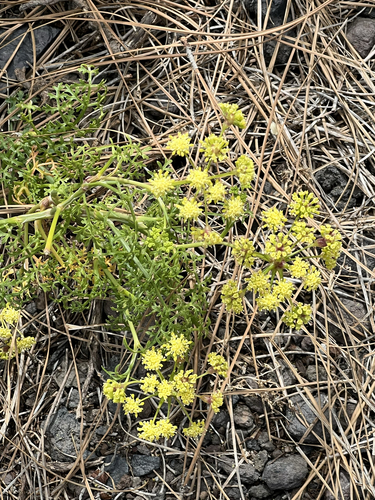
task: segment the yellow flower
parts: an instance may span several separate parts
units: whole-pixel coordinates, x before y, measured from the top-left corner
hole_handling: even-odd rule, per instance
[[[10,329],[8,328],[0,327],[0,340],[4,341],[8,340],[12,338],[12,333]]]
[[[194,400],[195,396],[194,385],[197,379],[197,375],[193,373],[192,369],[185,372],[181,369],[176,375],[173,381],[175,388],[177,392],[177,396],[180,397],[184,405],[190,405]]]
[[[161,399],[166,399],[174,393],[173,388],[174,390],[173,384],[167,381],[168,380],[164,380],[159,383],[157,390],[158,392],[158,397]]]
[[[287,220],[283,213],[275,207],[274,207],[262,212],[263,224],[264,228],[267,228],[273,231],[277,231],[280,228],[284,227]]]
[[[183,157],[189,155],[189,148],[191,144],[190,141],[189,134],[187,133],[183,134],[179,132],[177,136],[169,136],[169,141],[167,144],[166,148],[172,151],[172,155],[178,155]]]
[[[269,311],[276,310],[279,306],[281,301],[280,300],[276,294],[270,293],[265,294],[265,295],[258,297],[257,301],[258,307],[260,311],[265,310]]]
[[[34,337],[25,337],[16,341],[17,348],[18,352],[22,352],[22,351],[31,349],[34,344],[35,346],[36,341]]]
[[[287,236],[282,233],[276,234],[271,234],[266,242],[265,249],[265,253],[269,255],[273,260],[279,260],[283,259],[287,257],[291,254],[292,250],[292,243]]]
[[[210,353],[208,356],[208,362],[216,372],[219,375],[225,377],[227,376],[228,368],[228,364],[224,357],[218,354],[214,353]]]
[[[165,359],[162,352],[159,350],[155,350],[155,347],[151,347],[153,348],[149,350],[144,353],[142,357],[143,357],[142,362],[146,369],[149,370],[160,370],[162,367],[162,362],[166,360]]]
[[[342,246],[340,233],[332,228],[329,224],[320,226],[322,238],[319,238],[318,241],[317,246],[321,248],[321,257],[325,262],[327,269],[333,269],[341,252],[341,246]]]
[[[161,437],[169,438],[174,436],[178,428],[170,423],[169,419],[165,420],[161,420],[156,423],[152,421],[148,421],[140,422],[139,426],[137,429],[139,433],[140,438],[150,442],[157,440]]]
[[[155,173],[153,177],[149,182],[151,192],[156,198],[165,196],[167,192],[172,190],[174,186],[174,182],[167,171],[163,173],[160,169],[159,172]]]
[[[309,291],[317,290],[321,282],[321,277],[320,273],[317,268],[312,266],[309,270],[303,281],[304,285],[303,288]]]
[[[137,429],[139,433],[138,437],[145,440],[151,442],[160,438],[161,434],[159,426],[152,421],[144,421],[139,423],[139,427]]]
[[[19,311],[16,311],[15,309],[8,305],[6,305],[6,306],[2,311],[0,314],[0,321],[11,324],[15,324],[18,322],[20,315]]]
[[[254,178],[255,174],[254,164],[252,159],[245,155],[241,155],[235,162],[236,168],[237,173],[241,187],[246,188],[250,187],[251,183]]]
[[[268,292],[270,288],[270,284],[267,276],[261,271],[257,271],[252,274],[251,277],[245,280],[245,281],[249,282],[247,287],[249,291],[253,291],[254,293],[258,293],[261,295],[263,295]]]
[[[199,191],[203,190],[212,185],[211,184],[210,177],[209,178],[208,171],[206,170],[202,170],[198,168],[190,171],[190,172],[186,179],[186,180],[191,183],[189,184],[198,191]]]
[[[285,313],[282,319],[285,324],[290,327],[296,329],[301,329],[302,325],[306,324],[311,320],[312,310],[310,305],[305,304],[298,302],[297,304],[291,307],[291,310]]]
[[[188,427],[183,429],[183,433],[188,437],[194,438],[198,437],[203,434],[204,430],[205,424],[204,420],[199,420],[201,421],[194,422]]]
[[[202,246],[211,246],[216,245],[222,243],[223,239],[220,234],[214,231],[208,226],[204,229],[192,228],[191,233],[194,241],[198,242],[202,242]]]
[[[218,181],[212,186],[211,186],[207,192],[207,202],[209,203],[213,203],[211,202],[217,203],[218,201],[222,201],[225,199],[226,189],[223,183],[219,181]]]
[[[293,262],[293,264],[289,265],[289,270],[293,278],[301,278],[305,277],[309,269],[309,265],[306,261],[299,257],[296,257]]]
[[[294,290],[294,286],[293,283],[289,282],[284,279],[278,281],[273,288],[273,294],[277,296],[280,302],[286,301],[284,300],[286,299],[290,299],[293,294]]]
[[[245,204],[239,196],[232,196],[230,199],[225,201],[223,211],[222,211],[224,218],[229,219],[235,219],[239,218],[244,215],[245,211],[244,210],[244,206]]]
[[[183,198],[182,203],[182,205],[180,205],[176,204],[176,206],[180,211],[180,217],[181,217],[185,220],[197,220],[199,216],[202,212],[202,210],[196,200],[192,199]]]
[[[211,134],[203,140],[205,141],[200,141],[202,147],[199,151],[204,153],[205,161],[207,162],[211,160],[215,162],[222,161],[227,158],[227,154],[229,150],[228,146],[228,142],[222,137],[216,136],[215,134]]]
[[[156,375],[154,374],[147,374],[147,376],[142,379],[142,383],[140,387],[143,392],[146,393],[154,394],[156,391],[157,386],[159,385],[159,381]]]
[[[171,338],[163,347],[166,349],[167,355],[172,355],[175,362],[179,357],[183,357],[187,353],[192,342],[188,340],[182,335],[177,336],[175,333],[171,333]]]
[[[177,426],[172,425],[168,419],[165,420],[160,420],[158,423],[158,428],[161,436],[167,438],[173,437],[175,434],[177,430]]]
[[[254,263],[255,259],[254,254],[255,250],[253,242],[249,239],[243,237],[239,237],[234,243],[232,252],[238,264],[242,265],[247,268],[251,268]]]
[[[234,125],[241,129],[246,128],[246,122],[244,117],[242,111],[238,110],[238,104],[220,103],[219,106],[224,116],[228,126]]]
[[[131,396],[125,398],[124,405],[123,404],[124,413],[127,414],[133,414],[137,417],[139,413],[143,412],[142,411],[142,408],[144,404],[138,397],[136,400],[133,393]]]
[[[314,229],[309,227],[308,227],[306,223],[302,221],[297,221],[293,224],[292,228],[292,232],[296,238],[298,242],[302,244],[305,243],[310,245],[314,243],[315,239],[314,233]]]
[[[233,311],[237,314],[243,312],[243,304],[242,299],[243,293],[238,290],[237,282],[230,280],[222,287],[222,296],[221,294],[222,303],[225,304],[227,311]]]
[[[296,193],[293,193],[292,198],[293,201],[290,204],[290,213],[295,216],[301,218],[305,218],[309,217],[312,218],[315,214],[319,215],[320,204],[318,199],[313,194],[306,191],[301,191]]]
[[[220,409],[220,408],[223,404],[223,400],[224,401],[222,393],[219,391],[215,391],[217,392],[212,393],[211,398],[211,407],[214,412],[215,413],[219,413]]]
[[[104,383],[103,388],[103,393],[109,400],[113,400],[114,403],[123,403],[125,400],[126,396],[124,388],[124,384],[110,379],[109,379]]]

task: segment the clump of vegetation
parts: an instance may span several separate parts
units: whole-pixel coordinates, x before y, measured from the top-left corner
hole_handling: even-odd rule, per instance
[[[321,280],[318,269],[309,263],[321,257],[329,270],[333,268],[341,248],[340,234],[328,225],[321,226],[319,237],[309,222],[319,211],[319,201],[305,190],[294,194],[288,212],[295,220],[289,225],[287,215],[273,207],[263,213],[263,228],[269,235],[264,248],[256,248],[251,240],[241,237],[232,242],[227,237],[234,223],[251,214],[247,207],[248,192],[255,175],[253,159],[242,154],[229,170],[215,174],[212,167],[229,160],[230,146],[224,134],[229,127],[245,128],[246,120],[236,104],[220,104],[223,122],[220,134],[211,134],[200,142],[198,161],[192,158],[193,146],[188,132],[169,137],[165,150],[188,161],[190,169],[184,178],[174,178],[171,158],[159,163],[151,178],[147,171],[148,149],[129,141],[123,146],[92,146],[80,140],[95,129],[104,115],[103,104],[106,94],[105,82],[94,85],[95,69],[84,66],[80,71],[88,77],[74,84],[56,86],[45,104],[11,102],[13,108],[19,110],[23,126],[20,132],[3,135],[0,140],[3,157],[2,170],[7,203],[15,203],[24,207],[24,214],[0,220],[0,234],[7,251],[3,254],[0,300],[21,304],[29,300],[41,289],[73,311],[84,311],[94,299],[111,297],[116,305],[121,325],[127,325],[132,335],[131,344],[124,339],[125,346],[134,353],[125,374],[113,371],[104,386],[104,394],[115,402],[122,403],[126,413],[140,414],[145,399],[156,395],[160,401],[154,420],[140,424],[141,438],[152,440],[173,435],[177,428],[169,419],[172,402],[179,404],[183,412],[198,396],[217,412],[224,400],[219,388],[206,396],[197,394],[195,386],[198,379],[213,372],[225,377],[229,366],[219,354],[211,354],[208,359],[211,369],[201,376],[193,372],[186,361],[193,331],[201,335],[208,326],[201,319],[205,316],[207,283],[199,275],[202,253],[193,250],[215,245],[229,245],[238,264],[253,271],[244,290],[232,279],[222,289],[222,300],[228,310],[241,314],[246,290],[254,293],[259,310],[274,310],[285,305],[284,323],[291,328],[299,328],[311,319],[311,306],[297,301],[296,280],[302,280],[302,288],[308,291],[316,290]],[[153,316],[154,324],[141,344],[135,327],[144,316]],[[149,374],[140,380],[131,379],[131,372],[139,355]],[[196,437],[203,431],[203,421],[193,423],[184,431],[187,436]],[[136,398],[125,391],[132,385],[140,385],[145,398]],[[168,402],[168,419],[155,421],[163,402]],[[50,116],[46,122],[39,122],[41,112]]]

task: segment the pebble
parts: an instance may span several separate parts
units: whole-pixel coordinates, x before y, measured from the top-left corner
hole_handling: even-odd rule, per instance
[[[135,476],[142,477],[160,468],[160,457],[141,455],[133,455],[131,462],[134,477]]]
[[[316,419],[315,412],[311,409],[312,403],[307,403],[306,401],[299,396],[293,396],[291,399],[295,407],[286,411],[286,418],[288,422],[287,429],[289,433],[295,440],[299,441],[304,435],[306,431],[306,426],[301,422],[306,421],[308,425],[312,424]],[[311,431],[304,439],[303,443],[308,444],[315,444],[319,442]],[[313,427],[313,432],[318,436],[322,438],[323,436],[323,430],[322,425],[319,420]],[[325,405],[327,400],[327,395],[323,393],[320,393],[320,406],[322,409]],[[333,428],[336,429],[337,425],[334,418],[332,421]],[[327,409],[325,413],[326,418],[329,420],[329,410]],[[329,437],[329,433],[327,429],[324,434],[327,440]],[[334,408],[330,410],[334,413]],[[314,398],[318,402],[318,398]]]
[[[261,484],[259,485],[251,486],[248,491],[249,495],[256,499],[262,499],[267,498],[269,497],[271,493],[269,489],[265,486]]]
[[[237,404],[234,410],[234,420],[235,424],[242,428],[244,428],[250,430],[254,427],[254,420],[251,412],[249,408],[244,404]]]
[[[288,490],[299,487],[303,484],[304,480],[308,473],[307,465],[304,459],[299,455],[289,455],[272,462],[267,463],[263,472],[262,479],[272,491],[281,489]]]
[[[347,37],[349,41],[360,55],[362,58],[366,58],[375,44],[375,19],[371,19],[367,18],[358,17],[348,26],[347,33]]]
[[[239,469],[241,480],[244,484],[253,484],[258,481],[260,475],[256,470],[254,466],[248,463],[249,464],[240,464]],[[221,468],[227,473],[230,474],[234,470],[235,466],[235,461],[224,461],[220,463]]]

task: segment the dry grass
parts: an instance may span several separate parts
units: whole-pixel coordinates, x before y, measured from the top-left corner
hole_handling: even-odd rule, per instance
[[[230,136],[234,156],[247,152],[258,166],[255,194],[248,192],[254,217],[238,229],[262,246],[264,237],[258,224],[261,209],[286,204],[295,189],[307,187],[321,199],[322,215],[316,225],[328,222],[343,233],[345,246],[341,269],[334,274],[321,269],[325,280],[314,297],[314,326],[305,330],[313,349],[303,352],[275,318],[259,320],[251,302],[246,303],[248,313],[241,318],[226,316],[217,298],[221,283],[240,274],[228,255],[206,253],[204,272],[215,275],[210,295],[210,312],[215,319],[206,353],[215,348],[231,359],[231,374],[226,383],[227,394],[261,395],[265,412],[260,420],[279,447],[294,446],[308,463],[311,471],[304,485],[289,497],[298,500],[314,484],[315,498],[325,498],[327,490],[339,499],[338,471],[345,470],[351,478],[351,498],[374,499],[374,372],[373,270],[367,257],[374,254],[375,128],[374,124],[375,84],[375,59],[362,60],[344,37],[348,22],[361,12],[353,8],[373,7],[373,1],[295,0],[287,2],[295,19],[282,27],[267,29],[247,16],[242,5],[231,0],[219,3],[197,0],[122,3],[75,0],[71,3],[33,0],[27,4],[12,1],[0,3],[1,27],[9,31],[26,24],[31,31],[39,24],[56,24],[63,29],[56,40],[28,72],[23,82],[8,81],[5,71],[1,74],[0,97],[4,98],[22,87],[32,99],[56,82],[69,80],[82,62],[96,65],[109,85],[106,119],[94,137],[98,144],[107,144],[110,138],[121,144],[126,136],[152,146],[152,158],[161,158],[168,135],[180,130],[192,132],[195,144],[218,125],[218,101],[237,102],[248,118],[247,128]],[[22,326],[34,325],[39,331],[38,343],[30,357],[23,357],[2,374],[0,393],[2,498],[69,498],[66,487],[69,482],[87,488],[86,498],[96,498],[97,492],[106,490],[89,478],[82,454],[95,435],[95,428],[103,423],[115,424],[101,395],[93,421],[86,425],[81,407],[76,411],[81,423],[81,456],[73,464],[51,463],[44,451],[44,428],[63,397],[64,381],[56,391],[55,374],[47,371],[47,362],[54,355],[56,369],[66,356],[66,380],[71,369],[79,378],[79,360],[83,352],[89,361],[87,378],[80,390],[81,401],[86,403],[91,381],[108,362],[110,352],[119,352],[119,339],[105,329],[95,303],[86,318],[72,316],[45,301],[33,317],[23,311]],[[283,414],[292,393],[301,394],[313,407],[318,420],[323,423],[325,435],[312,457],[288,436]],[[222,497],[227,499],[226,488],[228,480],[207,463],[202,441],[182,452],[173,441],[168,447],[155,445],[155,451],[187,458],[182,478],[187,492],[198,500],[205,476],[210,473]],[[332,165],[347,176],[348,182],[338,199],[329,198],[317,181],[317,173]],[[265,61],[263,43],[273,39],[278,44],[287,27],[295,30],[296,38],[286,37],[283,42],[293,49],[285,66],[275,65],[276,51],[271,61]],[[240,435],[236,435],[231,397],[226,400],[232,422],[226,454],[240,464],[250,459]],[[346,298],[355,299],[368,312],[362,325],[348,312]],[[303,371],[307,359],[318,368],[323,380],[308,382]],[[327,406],[336,408],[336,414],[325,413],[313,397],[319,390],[328,395]],[[165,480],[165,466],[158,483],[169,497],[180,497]],[[6,103],[0,105],[0,126],[6,129],[8,118]],[[128,434],[131,422],[121,422],[128,439],[124,446],[130,448],[137,440]],[[292,376],[293,384],[287,385],[281,362]],[[244,499],[239,473],[234,468],[233,475]],[[342,335],[330,336],[333,321]],[[148,498],[151,494],[141,488],[136,494]],[[90,460],[93,467],[101,461]]]

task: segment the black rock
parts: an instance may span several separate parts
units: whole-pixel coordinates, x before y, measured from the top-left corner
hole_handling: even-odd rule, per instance
[[[361,205],[363,198],[363,194],[359,188],[355,187],[353,193],[351,193],[353,185],[352,182],[348,182],[348,177],[335,166],[329,166],[318,171],[314,175],[316,180],[320,185],[322,189],[334,202],[338,210],[343,209],[348,202],[347,208],[352,208]]]
[[[111,477],[116,486],[118,484],[123,476],[128,474],[129,470],[129,466],[126,458],[121,455],[109,455],[105,458],[104,465],[104,469]]]
[[[80,423],[73,414],[69,413],[66,407],[60,407],[51,419],[48,427],[46,430],[46,443],[47,451],[53,460],[65,462],[74,462],[77,457],[77,450],[80,451]],[[89,454],[88,450],[84,450],[83,457],[86,458]]]
[[[134,476],[141,477],[146,475],[160,468],[160,457],[140,455],[133,455],[131,462],[133,473]]]
[[[307,427],[303,422],[306,422],[307,426],[311,425],[317,418],[312,408],[312,403],[305,401],[301,396],[293,396],[291,399],[294,405],[294,409],[287,409],[286,416],[288,422],[287,429],[290,435],[298,442],[305,435]],[[318,438],[314,434],[322,438],[324,434],[326,439],[330,438],[328,429],[323,433],[322,425],[319,419],[312,429],[314,433],[310,432],[304,439],[303,444],[315,444],[319,442]],[[327,397],[325,393],[320,393],[320,400],[315,398],[321,409],[326,405]],[[328,408],[325,412],[325,417],[329,422],[329,411]],[[337,426],[334,418],[332,418],[332,425],[335,430]],[[330,411],[334,412],[333,407]]]
[[[270,7],[270,12],[267,25],[267,29],[280,26],[284,24],[284,19],[288,0],[273,0]],[[295,30],[291,29],[285,33],[286,37],[282,35],[276,58],[276,64],[285,64],[289,58],[292,48],[289,46],[282,43],[282,40],[287,40],[287,37],[295,38],[296,34]],[[258,0],[243,0],[244,7],[245,7],[256,23],[257,20],[258,4]],[[264,51],[266,62],[270,61],[279,40],[273,40],[267,41],[264,45]],[[262,22],[263,23],[269,7],[269,0],[261,0]],[[290,10],[286,22],[292,21]]]
[[[266,450],[262,450],[253,457],[253,461],[255,469],[259,472],[261,473],[264,469],[265,466],[268,461],[268,454]]]
[[[241,481],[245,484],[253,484],[258,481],[260,476],[254,467],[250,464],[242,464],[239,466],[239,470]],[[220,467],[227,473],[230,474],[235,467],[235,461],[224,461],[220,463]]]
[[[229,415],[227,411],[222,411],[216,414],[215,414],[212,420],[212,423],[216,429],[217,428],[226,427],[226,426],[230,420],[230,419]]]
[[[262,477],[263,480],[271,490],[280,490],[278,489],[289,490],[299,487],[303,484],[304,480],[308,473],[307,465],[304,459],[298,455],[291,455],[280,458],[274,462],[268,463],[265,467]]]
[[[362,17],[358,17],[348,26],[347,33],[347,37],[349,41],[360,55],[362,58],[366,58],[375,44],[375,19],[364,18]]]
[[[248,450],[259,451],[260,449],[260,447],[256,439],[252,438],[246,441],[246,446]]]
[[[236,425],[242,428],[250,430],[254,427],[254,420],[251,412],[247,405],[243,404],[238,404],[234,409],[233,414],[234,412],[234,421]]]
[[[333,495],[329,490],[326,491],[325,496],[325,500],[351,500],[351,482],[349,477],[347,473],[340,469],[339,478],[339,484],[335,485],[335,489],[332,485],[330,485],[333,490],[337,489],[337,494]],[[337,477],[335,482],[337,483]]]
[[[259,485],[251,486],[248,491],[249,495],[256,499],[263,499],[268,498],[271,494],[270,490],[265,486],[261,484]]]
[[[0,29],[0,45],[3,45],[0,49],[0,69],[4,68],[11,58],[11,61],[6,70],[10,78],[15,79],[15,69],[26,68],[27,71],[33,64],[34,55],[33,50],[34,45],[30,33],[25,34],[29,29],[28,24],[15,29],[8,37],[6,29]],[[33,29],[33,34],[35,41],[36,58],[40,57],[44,50],[50,45],[60,32],[61,30],[50,25],[45,25]],[[17,50],[13,58],[12,56],[16,48]],[[17,48],[22,39],[22,43],[18,49]]]

